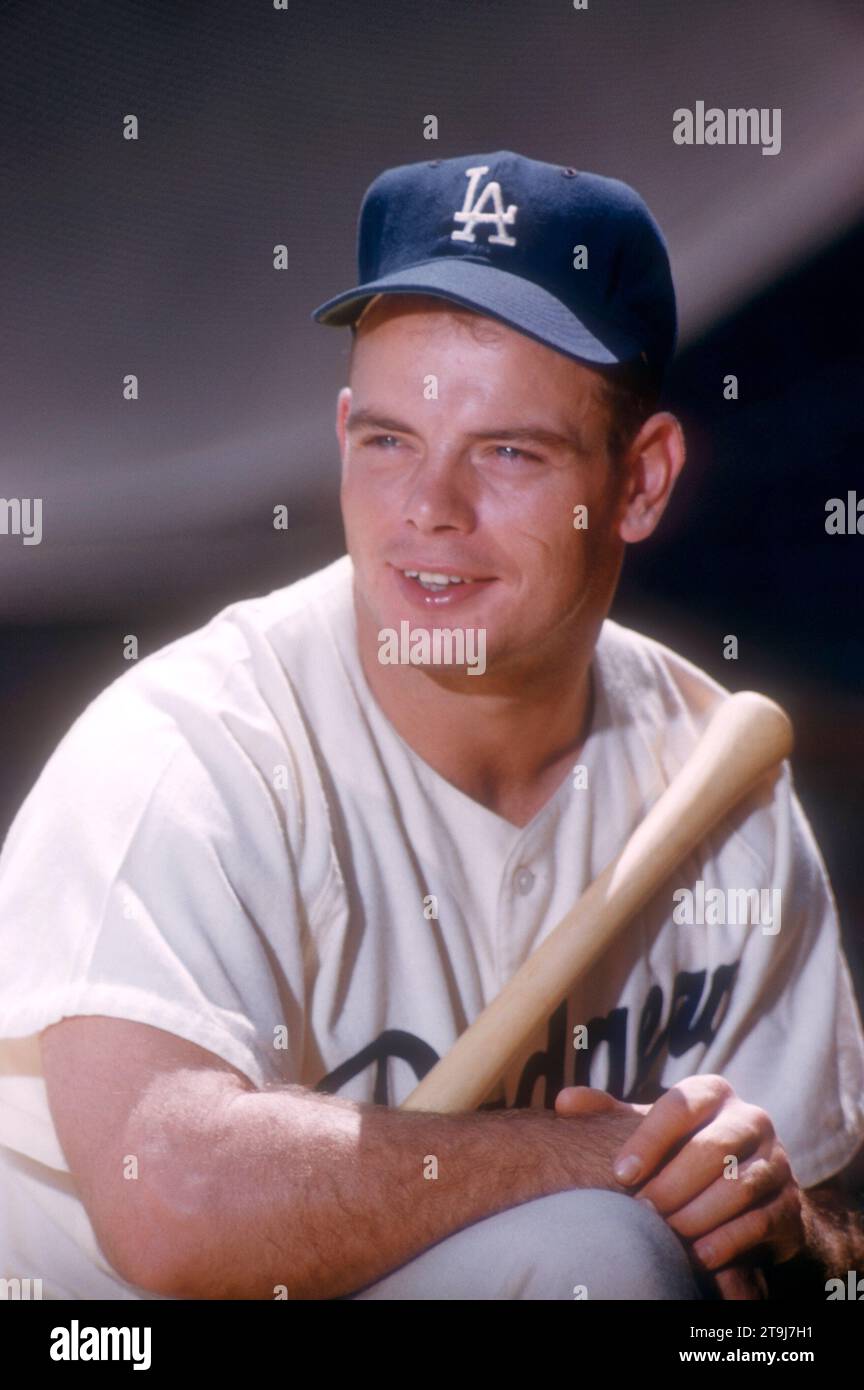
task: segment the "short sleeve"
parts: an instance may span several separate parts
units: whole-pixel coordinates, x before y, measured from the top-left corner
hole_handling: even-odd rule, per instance
[[[730,1008],[703,1059],[699,1071],[723,1074],[742,1098],[767,1110],[801,1185],[808,1188],[842,1170],[864,1141],[864,1043],[861,1021],[839,931],[837,909],[821,853],[796,794],[789,765],[784,763],[776,782],[770,808],[757,810],[739,832],[756,844],[765,869],[763,887],[779,891],[779,923],[749,926]]]
[[[149,669],[123,675],[88,707],[56,749],[13,823],[0,857],[0,1039],[25,1038],[67,1015],[100,1014],[149,1024],[196,1043],[239,1069],[257,1085],[295,1078],[302,1060],[304,979],[309,957],[307,909],[302,879],[303,807],[296,769],[282,733],[254,692],[254,683],[243,660],[215,677],[192,662]]]

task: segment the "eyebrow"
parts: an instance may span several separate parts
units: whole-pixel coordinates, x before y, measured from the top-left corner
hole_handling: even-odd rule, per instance
[[[571,426],[570,433],[565,435],[542,426],[530,424],[517,427],[503,427],[499,429],[472,432],[467,436],[474,441],[491,438],[512,441],[533,441],[551,448],[564,447],[587,456],[590,452],[581,433],[575,426]],[[365,427],[370,427],[390,432],[412,434],[417,433],[411,426],[393,417],[383,415],[372,409],[360,408],[349,413],[345,427],[350,430]]]

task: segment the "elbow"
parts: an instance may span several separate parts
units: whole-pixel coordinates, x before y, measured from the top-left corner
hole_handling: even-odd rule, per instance
[[[194,1233],[187,1217],[179,1217],[163,1210],[153,1211],[143,1202],[144,1210],[138,1210],[133,1218],[125,1221],[120,1230],[101,1231],[94,1225],[94,1230],[102,1252],[114,1271],[123,1281],[140,1290],[165,1297],[186,1298],[208,1298],[205,1275],[208,1265],[196,1225]]]
[[[213,1244],[217,1230],[205,1178],[185,1152],[170,1151],[164,1144],[156,1153],[147,1143],[125,1149],[137,1155],[137,1177],[124,1182],[111,1211],[100,1213],[100,1222],[93,1227],[105,1257],[122,1280],[148,1293],[175,1298],[212,1298],[210,1271],[220,1266]]]

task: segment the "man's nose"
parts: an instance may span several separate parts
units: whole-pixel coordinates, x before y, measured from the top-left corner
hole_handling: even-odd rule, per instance
[[[443,528],[471,531],[475,524],[475,508],[469,467],[457,454],[442,451],[434,455],[428,454],[418,465],[407,486],[403,507],[403,519],[423,533]]]

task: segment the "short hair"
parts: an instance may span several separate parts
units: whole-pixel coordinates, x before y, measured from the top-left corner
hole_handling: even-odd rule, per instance
[[[607,452],[614,465],[620,464],[633,440],[647,419],[656,412],[661,392],[661,382],[655,373],[648,370],[641,362],[627,363],[597,369],[602,382],[601,393],[607,416]]]
[[[632,441],[645,422],[657,409],[662,383],[641,361],[592,368],[600,383],[600,396],[607,417],[606,444],[607,454],[617,472]],[[350,324],[351,342],[349,357],[349,369],[358,332],[356,321]]]

